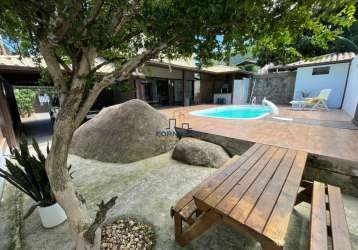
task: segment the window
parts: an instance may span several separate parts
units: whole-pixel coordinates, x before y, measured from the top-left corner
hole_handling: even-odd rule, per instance
[[[329,74],[330,70],[330,67],[315,67],[317,68],[313,68],[312,73],[312,75],[322,75]]]

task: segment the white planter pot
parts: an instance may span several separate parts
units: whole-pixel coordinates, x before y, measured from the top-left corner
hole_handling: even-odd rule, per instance
[[[67,218],[65,213],[61,206],[57,203],[47,207],[38,207],[38,211],[41,219],[42,225],[46,228],[51,228],[56,226],[60,224],[66,220]]]

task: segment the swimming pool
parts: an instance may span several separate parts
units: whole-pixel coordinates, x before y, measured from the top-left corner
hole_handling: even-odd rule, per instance
[[[211,118],[234,119],[258,119],[268,115],[272,113],[272,109],[268,106],[260,105],[229,105],[231,106],[226,106],[206,109],[202,110],[194,111],[190,112],[190,114],[198,116],[211,117]]]

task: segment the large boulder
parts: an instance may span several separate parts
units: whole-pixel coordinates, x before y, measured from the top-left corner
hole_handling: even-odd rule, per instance
[[[197,139],[191,138],[182,138],[177,144],[174,149],[172,156],[175,159],[182,162],[193,165],[205,166],[210,167],[217,168],[221,167],[224,163],[230,159],[230,157],[222,147],[218,145],[208,142]]]
[[[75,131],[70,149],[70,153],[86,158],[95,159],[101,161],[110,162],[127,163],[136,161],[158,155],[172,150],[178,140],[172,129],[167,129],[169,122],[166,116],[153,108],[145,102],[135,99],[121,104],[108,107],[104,109],[92,119],[85,123]]]

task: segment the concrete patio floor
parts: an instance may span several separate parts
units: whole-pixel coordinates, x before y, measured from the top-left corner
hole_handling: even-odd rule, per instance
[[[91,215],[95,213],[97,203],[102,199],[107,200],[113,196],[118,195],[117,203],[108,216],[109,220],[125,215],[133,215],[154,225],[156,234],[156,249],[181,249],[174,240],[174,234],[173,221],[169,214],[169,209],[178,199],[208,176],[213,173],[216,169],[186,165],[171,159],[171,152],[159,156],[129,164],[115,164],[83,159],[79,157],[70,155],[70,163],[75,171],[74,181],[86,199]],[[67,222],[53,229],[46,230],[41,226],[38,214],[34,212],[24,223],[21,229],[20,237],[23,249],[70,249],[71,241]],[[219,224],[203,236],[189,244],[185,249],[262,249],[258,243],[223,224]],[[309,225],[309,217],[310,205],[303,203],[297,206],[290,222],[289,232],[285,249],[308,249]],[[17,217],[10,211],[15,211],[14,207],[19,203],[13,202],[18,195],[12,191],[6,193],[0,208],[0,249],[13,249],[13,236],[9,230]],[[344,202],[352,240],[353,249],[358,250],[358,198],[351,196],[344,195]],[[24,199],[23,211],[32,204],[29,199]]]
[[[357,128],[350,121],[353,119],[340,110],[324,111],[294,111],[286,107],[279,107],[280,114],[271,116],[260,119],[248,120],[233,120],[195,116],[190,114],[191,111],[216,107],[219,105],[197,105],[195,106],[161,109],[161,111],[171,117],[176,117],[181,123],[185,122],[190,124],[190,126],[193,130],[237,139],[274,145],[299,150],[320,155],[358,162],[358,129],[344,129],[340,128],[339,123],[347,124],[354,128]],[[292,118],[292,122],[285,122],[271,118],[277,116],[287,118]],[[329,122],[338,124],[330,126],[326,125]],[[300,121],[295,123],[295,119]]]

